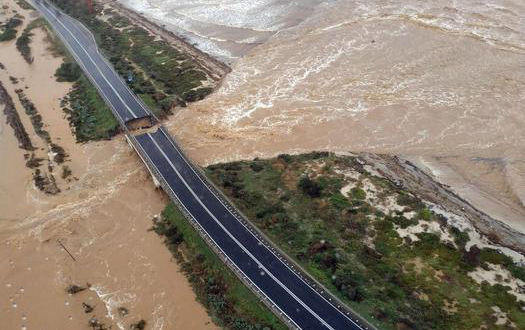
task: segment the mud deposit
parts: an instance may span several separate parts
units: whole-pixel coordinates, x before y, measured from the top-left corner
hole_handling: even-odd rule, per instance
[[[35,61],[27,63],[16,49],[16,39],[0,43],[0,80],[11,100],[8,106],[12,118],[13,108],[19,114],[16,126],[22,124],[32,145],[24,149],[4,114],[6,104],[0,104],[0,227],[0,310],[2,329],[83,329],[96,323],[115,329],[129,329],[130,325],[145,319],[147,329],[214,329],[203,307],[196,302],[193,291],[157,235],[149,230],[153,216],[159,213],[167,202],[166,197],[154,187],[148,172],[121,135],[110,141],[77,144],[59,103],[71,87],[70,83],[57,83],[53,74],[63,60],[51,54],[44,29],[38,28],[33,31],[30,46]],[[43,160],[38,168],[44,173],[54,174],[59,191],[54,195],[39,190],[35,185],[33,169],[25,165],[30,151]],[[17,28],[19,36],[28,23],[37,16],[31,11],[22,9],[11,0],[5,0],[0,11],[0,23],[18,13],[23,16],[24,23]],[[49,147],[50,140],[64,149],[67,156],[59,165]],[[40,116],[31,118],[24,106],[28,106],[28,99]],[[75,294],[65,291],[71,284],[87,288]],[[62,178],[60,170],[66,164],[72,172],[67,178]]]

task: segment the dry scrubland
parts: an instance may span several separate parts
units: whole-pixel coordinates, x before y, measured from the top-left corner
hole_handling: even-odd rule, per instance
[[[313,153],[297,156],[282,155],[277,158],[212,165],[207,168],[208,175],[258,227],[310,273],[350,306],[382,329],[523,329],[525,325],[525,268],[515,259],[500,252],[498,245],[482,244],[479,235],[472,227],[458,226],[444,211],[418,198],[416,192],[405,190],[369,167],[358,157],[342,156],[326,153]],[[182,261],[193,278],[201,278],[196,290],[208,299],[207,305],[213,315],[220,316],[229,305],[216,300],[223,287],[228,287],[228,275],[219,275],[207,269],[208,265],[221,262],[208,252],[190,247],[188,261]],[[196,234],[188,234],[187,226],[172,205],[164,212],[164,232],[170,247],[204,245]],[[239,299],[228,294],[226,298],[240,306],[244,306]],[[174,251],[187,253],[189,249],[183,248]],[[227,322],[230,329],[245,329],[236,327]],[[253,320],[261,320],[251,314]]]

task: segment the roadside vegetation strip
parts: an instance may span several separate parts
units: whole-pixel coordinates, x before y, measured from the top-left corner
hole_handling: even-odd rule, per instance
[[[356,157],[341,157],[326,153],[314,153],[297,156],[283,155],[275,159],[212,165],[207,168],[207,174],[261,230],[311,274],[338,297],[380,329],[470,329],[486,326],[491,329],[505,329],[513,324],[518,328],[525,328],[525,294],[519,295],[525,286],[525,268],[493,248],[466,247],[470,239],[468,233],[450,225],[445,217],[432,213],[423,201],[384,178],[369,174]],[[498,282],[492,282],[490,276],[497,274]],[[501,310],[506,319],[497,316],[497,310]],[[478,279],[483,276],[488,276],[485,283]]]
[[[77,142],[85,142],[89,141],[109,139],[120,132],[120,128],[119,123],[91,83],[85,75],[81,74],[75,81],[71,90],[66,97],[62,99],[61,104],[63,111],[67,114],[67,118],[74,132]],[[62,77],[58,73],[56,77]]]
[[[77,142],[85,142],[93,140],[98,140],[109,139],[120,132],[119,124],[109,108],[102,99],[93,85],[82,72],[81,70],[60,40],[54,33],[44,18],[38,18],[29,23],[25,30],[29,33],[36,28],[42,28],[46,33],[48,41],[50,45],[49,50],[57,57],[62,57],[64,61],[55,73],[56,80],[60,82],[73,82],[72,88],[66,97],[61,100],[61,107],[66,114],[71,128],[76,137]],[[63,173],[67,174],[68,170]]]
[[[165,209],[159,219],[154,219],[153,229],[156,233],[165,237],[165,243],[172,253],[190,282],[198,299],[207,309],[214,322],[226,329],[239,330],[283,330],[287,328],[237,277],[209,247],[175,205],[169,204]]]
[[[34,7],[27,2],[28,1],[22,0],[15,0],[16,3],[23,9],[30,10],[34,10]]]
[[[134,24],[127,18],[120,15],[110,8],[103,9],[101,5],[95,4],[95,15],[89,15],[83,3],[61,0],[51,1],[70,15],[84,23],[94,35],[98,46],[128,85],[159,117],[163,117],[170,113],[172,107],[178,105],[185,107],[185,103],[199,100],[211,93],[214,82],[200,65],[184,54],[175,49],[163,40],[158,40],[144,29]]]

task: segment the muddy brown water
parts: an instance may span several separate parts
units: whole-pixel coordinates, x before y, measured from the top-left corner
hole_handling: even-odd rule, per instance
[[[498,0],[482,3],[472,0],[458,2],[445,0],[428,2],[399,0],[372,1],[336,1],[322,4],[298,25],[277,32],[264,44],[256,47],[233,64],[233,69],[216,92],[206,99],[179,111],[170,121],[171,131],[196,161],[202,164],[311,150],[366,151],[401,155],[413,161],[457,192],[483,211],[525,233],[525,113],[522,108],[525,95],[525,5],[518,0]]]
[[[154,187],[148,172],[121,135],[111,141],[77,144],[60,105],[60,100],[72,85],[55,81],[54,74],[62,60],[51,55],[44,30],[36,29],[30,45],[35,59],[31,65],[27,64],[16,49],[14,40],[0,45],[0,61],[6,68],[0,71],[0,79],[12,98],[39,156],[47,157],[47,148],[37,136],[14,91],[21,87],[39,111],[52,140],[64,148],[69,156],[67,163],[76,179],[66,182],[56,175],[61,193],[55,196],[46,195],[34,187],[31,170],[25,166],[24,151],[19,149],[11,127],[5,124],[5,117],[0,122],[0,312],[3,329],[87,329],[89,319],[94,316],[101,322],[116,329],[128,329],[129,325],[142,319],[146,320],[148,329],[216,329],[205,310],[196,300],[191,287],[159,237],[150,231],[152,218],[159,214],[168,201],[165,195]],[[10,9],[0,9],[0,21],[11,17],[14,9],[25,17],[23,29],[34,14],[18,7],[13,0],[5,0]],[[66,287],[72,284],[85,285],[91,283],[91,288],[75,295],[66,294]],[[83,313],[83,302],[95,307],[92,314]],[[129,309],[129,315],[121,316],[117,310],[118,306]],[[57,239],[74,255],[75,261],[62,249]],[[19,84],[13,84],[9,76],[17,77]]]

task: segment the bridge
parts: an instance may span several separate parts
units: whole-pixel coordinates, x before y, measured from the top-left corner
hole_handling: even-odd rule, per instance
[[[119,122],[128,141],[148,168],[155,182],[160,185],[208,244],[247,286],[281,319],[292,329],[317,330],[366,330],[374,328],[345,306],[276,247],[243,216],[185,155],[179,146],[157,119],[131,90],[98,50],[94,37],[86,27],[45,0],[33,0],[34,6],[51,25],[108,105]],[[136,128],[150,128],[141,131]]]

